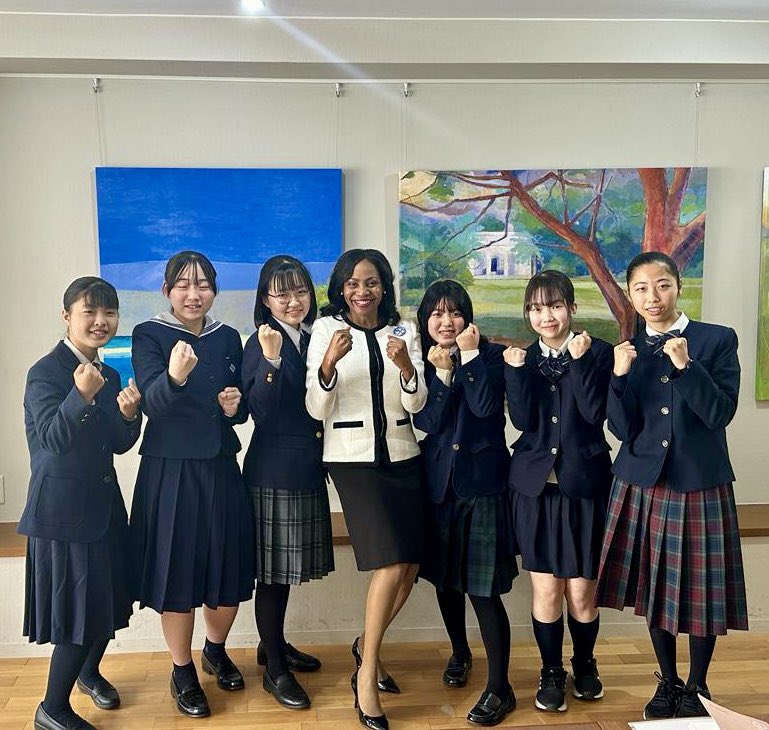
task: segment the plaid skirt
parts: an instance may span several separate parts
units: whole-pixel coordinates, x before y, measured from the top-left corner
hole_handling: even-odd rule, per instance
[[[255,579],[260,583],[297,585],[313,579],[321,578],[334,570],[334,561],[329,501],[327,490],[293,491],[251,486],[251,490],[255,519]]]
[[[428,508],[428,530],[426,554],[418,573],[440,590],[451,590],[482,597],[496,596],[509,592],[518,573],[514,554],[508,497],[507,493],[469,498],[458,497],[450,487],[443,502],[439,504],[430,504]]]
[[[683,633],[701,636],[726,634],[728,629],[748,630],[746,597],[739,535],[732,484],[722,484],[703,490],[685,493],[677,492],[661,483],[650,488],[641,488],[615,478],[611,498],[602,552],[595,600],[597,605],[618,609],[634,607],[636,615],[645,615],[649,628],[661,628],[674,635]]]

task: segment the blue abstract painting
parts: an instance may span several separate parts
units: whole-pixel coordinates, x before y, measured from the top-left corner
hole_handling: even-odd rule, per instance
[[[105,360],[120,371],[124,383],[130,375],[130,334],[135,324],[150,318],[169,305],[161,293],[165,263],[175,252],[190,249],[205,253],[216,267],[219,291],[211,315],[237,329],[245,339],[253,330],[254,294],[262,264],[274,254],[290,254],[305,262],[322,297],[330,272],[343,247],[342,196],[342,171],[338,169],[233,169],[100,167],[95,170],[99,252],[101,276],[114,284],[119,293],[121,320],[118,334],[104,351]]]

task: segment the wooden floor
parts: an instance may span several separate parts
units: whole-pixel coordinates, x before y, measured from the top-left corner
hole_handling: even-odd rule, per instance
[[[246,690],[229,694],[216,688],[213,678],[203,675],[203,682],[212,710],[211,718],[194,720],[179,715],[168,691],[170,660],[166,653],[108,654],[102,664],[103,673],[120,689],[123,705],[118,711],[98,711],[88,698],[75,691],[72,707],[101,730],[230,730],[280,728],[286,730],[336,730],[359,727],[353,710],[349,680],[354,664],[347,646],[315,646],[311,650],[323,660],[323,668],[315,674],[298,675],[313,701],[312,707],[304,711],[283,710],[261,687],[261,669],[255,665],[253,650],[235,649],[230,654],[245,674]],[[596,653],[606,694],[602,700],[590,703],[571,700],[567,713],[547,714],[533,709],[533,694],[538,680],[539,660],[534,644],[514,644],[509,672],[518,698],[518,708],[502,727],[640,719],[643,706],[653,692],[655,663],[648,640],[600,639]],[[442,643],[400,644],[386,645],[383,659],[403,690],[402,695],[383,695],[383,703],[394,730],[466,728],[465,715],[484,687],[485,663],[481,647],[473,646],[476,664],[467,688],[451,690],[441,684],[441,674],[450,650]],[[738,711],[753,715],[769,713],[769,634],[734,634],[719,640],[708,680],[714,699]],[[33,730],[32,715],[44,692],[48,659],[0,659],[0,730]],[[685,642],[681,639],[678,655],[685,656]]]

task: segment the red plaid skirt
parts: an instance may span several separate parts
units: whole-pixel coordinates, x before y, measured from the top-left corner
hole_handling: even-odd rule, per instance
[[[649,488],[641,488],[616,478],[613,485],[602,550],[595,601],[596,605],[621,610],[625,607],[634,607],[636,615],[645,615],[649,628],[661,628],[672,634],[684,633],[699,636],[727,634],[727,629],[747,630],[748,622],[743,567],[733,490],[731,484],[721,484],[708,489],[685,493],[675,491],[662,484]]]

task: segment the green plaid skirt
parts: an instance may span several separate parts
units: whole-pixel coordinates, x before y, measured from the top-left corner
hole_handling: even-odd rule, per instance
[[[518,570],[514,555],[508,495],[504,494],[468,498],[458,497],[450,487],[442,504],[430,504],[428,511],[428,529],[426,555],[420,569],[420,575],[435,585],[438,590],[452,590],[471,595],[489,597],[509,592]]]
[[[260,487],[251,487],[255,519],[255,579],[262,583],[295,585],[325,576],[334,569],[334,560],[328,495],[326,489],[315,491],[291,491]]]

